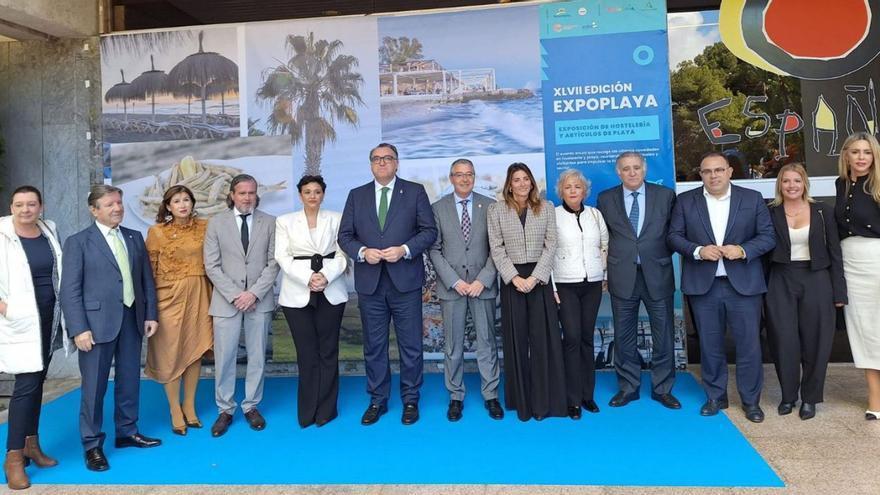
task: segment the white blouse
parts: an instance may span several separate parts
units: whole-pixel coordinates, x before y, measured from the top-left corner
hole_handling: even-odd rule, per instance
[[[809,238],[809,225],[797,229],[789,227],[789,235],[791,242],[791,261],[810,261]]]

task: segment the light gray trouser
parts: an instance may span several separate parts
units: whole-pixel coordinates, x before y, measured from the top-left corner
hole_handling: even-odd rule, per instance
[[[441,305],[444,324],[445,354],[445,384],[450,393],[451,400],[464,400],[465,388],[463,381],[463,361],[465,323],[468,309],[470,310],[476,332],[476,350],[478,367],[481,379],[481,394],[485,400],[498,399],[499,370],[495,334],[495,299],[481,299],[462,297],[455,300],[441,300]]]
[[[234,413],[237,405],[234,399],[236,380],[236,362],[238,345],[242,326],[244,327],[247,356],[247,363],[245,385],[245,398],[241,404],[242,411],[247,412],[256,407],[262,401],[264,378],[265,354],[269,328],[273,312],[250,311],[252,312],[239,312],[231,317],[222,317],[214,316],[215,399],[219,412]]]

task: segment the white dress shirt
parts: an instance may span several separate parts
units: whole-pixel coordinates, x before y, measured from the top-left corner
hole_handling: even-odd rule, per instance
[[[378,216],[379,208],[381,202],[382,188],[387,187],[388,189],[386,197],[388,212],[390,212],[390,208],[393,195],[394,187],[396,183],[396,175],[389,183],[383,186],[374,180],[375,194],[375,200],[377,216]],[[361,247],[358,253],[358,262],[365,262],[364,252],[368,247]],[[402,245],[405,251],[404,259],[411,259],[411,254],[407,244]]]
[[[724,237],[726,230],[729,217],[731,192],[731,187],[728,185],[728,190],[720,197],[717,198],[708,192],[704,186],[703,193],[706,200],[713,234],[715,241],[718,246],[724,245]],[[716,277],[723,277],[727,275],[723,259],[717,261]],[[699,246],[694,253],[694,258],[700,261],[699,251],[703,246]]]
[[[241,213],[237,208],[233,207],[233,211],[235,218],[237,227],[240,233],[241,231],[242,222]],[[248,236],[248,240],[250,240],[253,229],[252,228],[254,212],[253,211],[247,216]]]
[[[463,207],[461,202],[467,200],[468,202],[467,206],[469,218],[471,219],[471,223],[473,226],[473,193],[469,194],[466,198],[459,197],[453,192],[454,199],[459,222],[460,224],[461,222]]]
[[[126,252],[126,256],[128,254],[128,250],[127,245],[124,238],[121,233],[121,231],[118,226],[115,228],[111,228],[101,223],[96,221],[96,225],[99,229],[104,239],[107,243],[110,248],[111,252],[116,256],[116,248],[114,244],[110,238],[111,235],[116,236],[121,242],[122,240],[122,245]]]
[[[380,184],[374,180],[375,192],[375,200],[377,215],[378,213],[381,200],[381,192],[383,187],[388,187],[387,198],[387,205],[389,212],[390,209],[393,193],[396,182],[396,175],[388,184],[384,186]]]
[[[623,186],[623,194],[626,213],[628,219],[632,208],[633,200],[632,192],[636,192],[639,193],[637,199],[639,208],[638,229],[636,233],[637,238],[640,233],[644,224],[644,219],[646,215],[646,207],[645,196],[646,186],[644,181],[639,188],[633,191]]]

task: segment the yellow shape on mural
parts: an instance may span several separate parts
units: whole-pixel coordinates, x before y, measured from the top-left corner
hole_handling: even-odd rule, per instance
[[[719,29],[722,41],[729,50],[737,57],[747,63],[759,68],[779,75],[788,76],[789,74],[770,64],[748,47],[745,42],[742,30],[742,17],[745,6],[747,0],[723,0],[720,5],[719,18]]]

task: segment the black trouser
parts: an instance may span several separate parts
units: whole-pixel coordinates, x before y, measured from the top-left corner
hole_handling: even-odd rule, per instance
[[[346,303],[331,305],[323,294],[312,294],[312,302],[302,308],[282,307],[296,347],[299,373],[298,388],[298,421],[303,428],[317,422],[322,423],[337,417],[337,402],[339,382],[338,358],[340,326]]]
[[[24,448],[26,436],[38,435],[38,430],[43,390],[43,386],[49,366],[51,356],[50,352],[52,327],[55,298],[53,293],[50,301],[41,301],[38,297],[38,304],[41,326],[40,330],[42,350],[43,370],[35,372],[16,374],[13,393],[9,403],[8,424],[7,450],[19,450]]]
[[[566,384],[567,403],[571,407],[579,407],[582,402],[592,400],[595,386],[594,341],[594,330],[602,294],[602,281],[590,282],[586,281],[575,283],[556,283],[557,293],[560,301],[559,316],[563,331],[563,350]]]
[[[799,261],[786,264],[774,263],[771,268],[766,299],[766,308],[769,342],[782,392],[782,402],[796,402],[799,397],[804,402],[813,404],[823,402],[823,390],[827,366],[830,356],[835,326],[835,311],[829,270],[811,271],[809,261]]]

